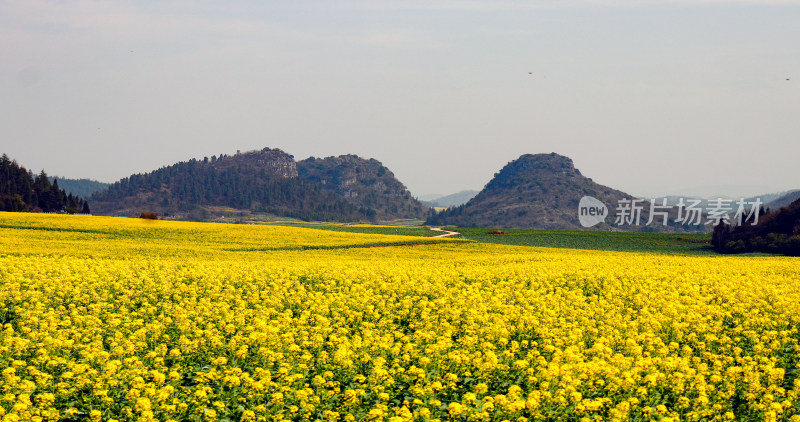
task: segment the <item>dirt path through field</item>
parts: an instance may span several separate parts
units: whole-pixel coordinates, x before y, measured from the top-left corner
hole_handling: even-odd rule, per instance
[[[460,232],[454,231],[447,231],[440,228],[432,227],[431,226],[430,230],[440,232],[444,233],[442,234],[431,237],[435,238],[452,236],[460,234]]]

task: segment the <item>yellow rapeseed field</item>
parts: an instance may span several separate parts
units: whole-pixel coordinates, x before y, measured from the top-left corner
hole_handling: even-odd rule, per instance
[[[469,421],[604,420],[609,421],[800,420],[800,344],[800,260],[781,257],[706,257],[499,246],[447,240],[417,246],[355,247],[407,243],[429,239],[334,232],[303,228],[166,222],[114,218],[0,213],[0,418],[4,421],[84,420],[93,421]]]

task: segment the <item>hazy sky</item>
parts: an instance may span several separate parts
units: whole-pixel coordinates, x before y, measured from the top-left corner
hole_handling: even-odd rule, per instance
[[[300,159],[352,153],[382,161],[416,195],[482,188],[503,165],[525,153],[558,153],[570,156],[583,174],[601,183],[635,194],[754,194],[800,187],[800,1],[587,0],[473,1],[362,0],[310,1],[0,0],[0,150],[29,168],[67,177],[111,181],[188,159],[267,147],[280,148]]]

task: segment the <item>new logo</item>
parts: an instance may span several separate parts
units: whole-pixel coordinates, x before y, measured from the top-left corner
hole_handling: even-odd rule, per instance
[[[589,196],[583,196],[580,200],[578,210],[579,221],[582,226],[586,228],[594,226],[605,221],[608,214],[608,210],[605,204],[596,198]]]

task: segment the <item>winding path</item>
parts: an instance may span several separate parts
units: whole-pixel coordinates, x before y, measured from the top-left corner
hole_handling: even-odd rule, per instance
[[[459,235],[460,233],[461,232],[453,231],[447,231],[437,227],[431,227],[430,230],[438,232],[442,232],[443,234],[432,236],[434,238],[446,237],[450,236]]]

